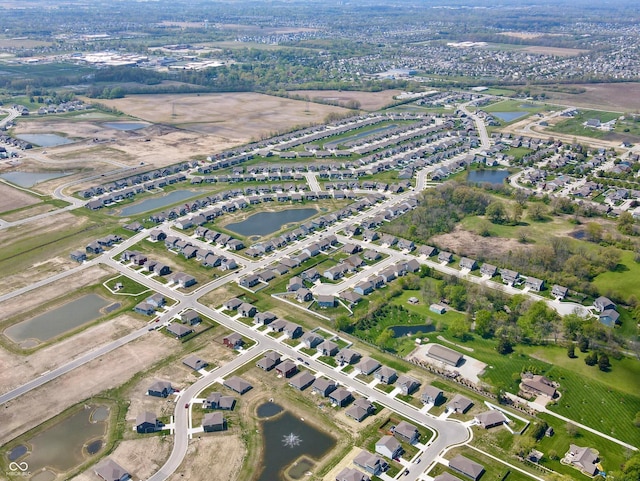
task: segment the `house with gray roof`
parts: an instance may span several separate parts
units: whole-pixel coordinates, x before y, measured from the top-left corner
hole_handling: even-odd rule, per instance
[[[180,315],[180,319],[183,324],[191,325],[195,325],[201,322],[201,318],[198,312],[191,310],[187,310]]]
[[[477,268],[477,264],[475,260],[470,258],[464,257],[462,257],[459,263],[459,268],[464,269],[474,270]]]
[[[374,373],[374,377],[382,383],[387,384],[393,384],[397,379],[397,372],[391,368],[386,366],[382,366],[381,368]]]
[[[594,301],[594,305],[598,312],[602,312],[608,309],[610,309],[614,310],[617,308],[616,304],[606,297],[602,296],[600,296]]]
[[[242,395],[243,394],[250,390],[253,386],[249,383],[243,379],[237,376],[232,377],[224,380],[223,385],[228,388]]]
[[[473,402],[464,396],[460,394],[456,394],[447,405],[447,411],[449,411],[460,414],[464,414],[467,411],[473,406]]]
[[[345,467],[338,473],[336,477],[336,481],[370,481],[370,477],[354,468]]]
[[[226,429],[226,421],[222,412],[213,412],[211,413],[206,413],[203,418],[202,422],[202,426],[205,432],[213,432],[222,431]]]
[[[381,366],[379,362],[374,359],[368,357],[364,357],[356,366],[355,369],[364,375],[369,375]]]
[[[151,396],[167,398],[172,392],[173,394],[173,389],[171,383],[167,381],[156,381],[150,385],[148,389],[147,394]]]
[[[400,440],[408,443],[413,444],[418,441],[420,435],[417,427],[412,424],[405,421],[402,421],[396,425],[393,432],[395,437]]]
[[[233,396],[225,396],[218,392],[211,392],[207,397],[204,402],[204,407],[207,409],[232,410],[234,409],[236,401]]]
[[[328,397],[332,402],[341,407],[343,407],[350,403],[353,399],[351,392],[343,388],[339,388],[331,392]]]
[[[315,382],[316,378],[310,372],[305,370],[299,373],[290,379],[288,384],[294,388],[300,391],[304,390]]]
[[[193,329],[179,323],[174,322],[170,324],[166,327],[167,332],[174,335],[178,339],[182,338],[192,333]]]
[[[581,447],[570,443],[569,451],[565,456],[565,460],[575,467],[589,476],[593,476],[598,473],[597,462],[598,464],[598,454],[588,447]]]
[[[357,352],[351,349],[347,348],[343,348],[335,355],[336,362],[340,363],[351,364],[358,361],[360,359],[361,355]]]
[[[487,263],[483,263],[480,269],[480,271],[481,275],[491,277],[495,276],[497,272],[497,267],[493,265]]]
[[[531,290],[538,292],[544,289],[544,280],[539,279],[532,277],[527,277],[525,281],[525,287],[527,287]]]
[[[183,363],[184,364],[192,369],[197,371],[209,365],[208,364],[208,363],[199,358],[198,356],[194,355],[189,355],[182,361]]]
[[[94,471],[96,475],[105,481],[126,481],[132,478],[131,477],[130,474],[122,467],[110,458],[106,458],[95,466]]]
[[[476,415],[474,418],[479,425],[485,429],[487,429],[507,423],[509,421],[505,415],[500,411],[494,409]]]
[[[403,451],[400,442],[391,435],[384,435],[381,439],[377,441],[375,445],[375,449],[376,453],[380,454],[390,459],[395,459],[399,457]]]
[[[557,285],[553,285],[552,290],[551,292],[553,296],[557,298],[562,299],[566,298],[566,297],[568,293],[568,288],[562,286],[555,284]]]
[[[375,406],[371,402],[364,398],[357,398],[352,405],[345,411],[345,415],[352,418],[358,422],[360,422],[364,419],[369,415],[375,413]]]
[[[332,380],[321,377],[315,380],[312,386],[312,390],[318,394],[324,397],[328,397],[330,393],[334,391],[337,387],[336,383]]]
[[[449,473],[445,472],[435,477],[433,481],[462,481],[457,477],[452,475]]]
[[[400,388],[403,395],[409,395],[419,388],[420,384],[418,380],[410,376],[402,374],[398,379],[395,385]]]
[[[339,350],[339,346],[334,342],[329,340],[325,340],[316,346],[316,350],[324,356],[332,356],[336,354]]]
[[[421,394],[421,399],[423,403],[428,404],[433,404],[437,405],[439,401],[443,398],[443,391],[431,385],[426,385]]]
[[[317,334],[313,332],[308,332],[302,337],[302,341],[305,345],[305,347],[311,349],[316,348],[319,344],[323,342],[323,338]]]
[[[449,461],[449,467],[454,470],[476,481],[484,472],[484,467],[478,463],[475,462],[461,455],[458,455]]]
[[[158,420],[155,414],[147,411],[148,412],[143,412],[138,415],[135,422],[136,432],[142,434],[152,433],[157,431],[161,429],[162,424]]]
[[[369,453],[368,451],[362,450],[354,459],[353,461],[355,465],[363,469],[370,474],[377,476],[384,472],[388,469],[388,464],[385,460],[378,456],[374,454]]]

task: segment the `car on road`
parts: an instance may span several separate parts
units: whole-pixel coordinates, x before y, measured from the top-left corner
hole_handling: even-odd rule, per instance
[[[189,407],[189,403],[186,403],[185,406],[186,409],[190,408]]]

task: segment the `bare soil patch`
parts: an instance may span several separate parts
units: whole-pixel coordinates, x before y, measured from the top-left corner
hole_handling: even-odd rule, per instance
[[[127,440],[120,442],[116,448],[108,457],[125,468],[129,473],[133,475],[133,479],[147,479],[153,474],[158,471],[167,459],[172,448],[172,437],[152,436],[138,439]],[[74,481],[96,481],[97,477],[93,471],[93,466],[81,474],[71,479]],[[206,477],[200,478],[186,478],[189,479],[209,479]]]
[[[576,56],[584,53],[588,53],[588,50],[567,48],[556,47],[540,46],[528,46],[523,49],[524,51],[536,54],[567,57],[570,56]]]
[[[121,99],[105,100],[104,103],[134,117],[157,123],[162,123],[210,134],[220,141],[238,144],[270,135],[275,132],[288,130],[295,126],[321,122],[331,112],[344,112],[343,108],[321,105],[308,105],[304,102],[254,93],[224,93],[218,94],[184,95],[161,94],[157,95],[134,95]]]
[[[578,88],[586,90],[583,93],[575,94],[551,91],[547,91],[547,98],[566,105],[585,108],[611,110],[621,112],[637,112],[640,108],[640,83],[636,82],[625,82],[623,83],[572,84],[564,86],[568,88]]]
[[[54,415],[73,405],[105,390],[121,385],[138,372],[149,368],[155,363],[175,350],[175,341],[158,333],[151,333],[113,351],[5,404],[3,410],[3,421],[0,433],[0,444],[3,444],[33,428]]]
[[[226,432],[216,433],[212,436],[208,435],[195,436],[189,444],[185,461],[175,473],[169,477],[169,481],[181,481],[185,479],[197,481],[227,481],[236,479],[246,452],[246,448],[240,435],[235,433]],[[219,460],[212,465],[212,460],[220,453],[224,453],[224,461]]]
[[[0,392],[7,392],[21,385],[45,372],[53,370],[87,352],[99,346],[117,339],[142,326],[143,322],[127,314],[123,314],[115,318],[89,328],[75,335],[55,344],[37,351],[32,354],[25,356],[18,355],[7,351],[0,347],[0,364],[5,367],[0,373]]]
[[[59,208],[50,204],[41,204],[30,208],[21,210],[10,214],[6,214],[2,216],[4,221],[11,222],[23,219],[53,211]]]
[[[350,102],[354,101],[360,103],[360,108],[369,111],[376,111],[388,105],[394,101],[393,97],[400,94],[401,90],[389,90],[377,92],[346,91],[330,90],[322,91],[308,90],[289,91],[289,95],[298,95],[313,101],[316,99],[327,102],[336,102],[342,105],[346,105]]]
[[[527,245],[521,243],[514,239],[500,238],[500,242],[496,242],[496,237],[483,237],[474,233],[464,230],[460,225],[456,225],[455,229],[451,232],[446,234],[441,234],[433,237],[433,243],[448,251],[461,255],[472,257],[477,257],[484,253],[491,252],[497,256],[512,250],[519,249],[526,249]]]
[[[0,182],[0,212],[5,212],[40,203],[42,201],[36,197],[21,190],[8,185],[3,182]],[[9,220],[4,215],[3,220]]]

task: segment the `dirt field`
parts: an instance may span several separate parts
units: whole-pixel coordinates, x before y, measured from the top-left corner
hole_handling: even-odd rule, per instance
[[[203,435],[195,437],[189,444],[185,461],[178,471],[168,478],[169,481],[180,481],[184,480],[197,481],[230,481],[236,479],[246,452],[241,436],[237,434],[225,432],[212,435]],[[212,459],[219,453],[224,453],[224,462],[213,463]]]
[[[496,239],[491,237],[483,237],[474,233],[464,230],[460,225],[456,225],[455,229],[449,233],[432,237],[434,244],[441,246],[447,250],[459,255],[461,254],[471,257],[478,257],[481,253],[492,252],[498,255],[505,253],[511,250],[522,249],[526,249],[526,245],[522,244],[515,239],[510,239],[500,238],[500,242],[496,244]]]
[[[167,459],[172,448],[172,441],[169,437],[153,436],[132,440],[122,441],[108,457],[127,469],[133,475],[133,479],[146,479],[153,474],[158,471]],[[85,472],[71,479],[74,481],[95,481],[98,479],[93,471],[93,466]]]
[[[0,182],[0,213],[40,203],[41,201],[36,197],[4,183],[5,182]],[[4,221],[9,219],[3,217]]]
[[[4,405],[3,412],[3,420],[0,431],[0,444],[3,444],[34,427],[70,406],[110,388],[121,385],[136,373],[149,367],[175,350],[176,346],[175,340],[156,332],[144,336],[34,390]],[[46,409],[41,408],[46,399]]]
[[[564,105],[585,108],[609,110],[621,112],[638,112],[640,109],[640,83],[629,83],[587,84],[582,84],[566,85],[567,88],[576,87],[586,89],[584,93],[576,94],[548,91],[546,96],[550,101],[561,103]]]
[[[376,111],[393,102],[393,97],[402,93],[398,90],[390,90],[378,92],[342,91],[333,90],[320,91],[299,90],[289,92],[290,95],[298,95],[312,99],[321,99],[324,101],[339,102],[341,106],[351,101],[355,101],[360,102],[360,108],[369,111]]]
[[[254,93],[223,93],[225,94],[173,95],[168,94],[131,96],[123,99],[107,100],[104,103],[134,117],[157,123],[161,123],[212,135],[219,142],[235,144],[243,143],[269,135],[274,132],[288,130],[294,126],[322,122],[330,112],[345,112],[342,108],[314,104]],[[207,154],[207,151],[195,152],[191,150],[190,154]]]
[[[521,50],[536,54],[558,56],[566,57],[569,56],[576,56],[588,52],[588,50],[555,47],[539,46],[529,46]]]
[[[113,319],[90,328],[58,343],[37,351],[29,356],[19,356],[0,348],[0,363],[4,368],[0,373],[0,391],[4,393],[23,384],[28,380],[32,379],[44,372],[52,370],[68,362],[92,349],[111,341],[117,339],[142,326],[142,321],[126,314],[123,314]]]

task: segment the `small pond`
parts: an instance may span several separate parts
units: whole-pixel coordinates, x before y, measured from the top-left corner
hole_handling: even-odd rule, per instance
[[[330,142],[324,143],[324,149],[335,149],[339,145],[344,144],[348,142],[354,142],[360,139],[382,133],[386,131],[390,131],[397,128],[399,126],[396,124],[386,125],[386,126],[373,129],[358,133]]]
[[[284,410],[281,406],[271,401],[260,405],[257,409],[257,416],[260,418],[267,418],[276,415],[280,413]]]
[[[28,449],[27,446],[23,445],[18,445],[9,452],[8,457],[9,461],[14,461],[18,459],[22,456],[27,453]]]
[[[65,472],[81,464],[86,459],[82,449],[89,440],[103,437],[106,432],[106,422],[95,423],[91,421],[92,414],[96,408],[95,406],[85,406],[85,408],[49,428],[27,441],[32,447],[32,451],[25,459],[31,472],[40,471],[44,468],[49,467],[56,471]]]
[[[410,326],[404,325],[402,326],[393,326],[389,328],[393,333],[395,338],[402,337],[408,335],[414,335],[420,333],[426,333],[434,331],[434,326],[430,325],[422,325]]]
[[[21,322],[6,329],[3,333],[16,342],[22,342],[32,338],[43,342],[98,318],[101,314],[100,310],[109,304],[107,300],[96,294],[89,294],[43,314]]]
[[[75,142],[74,141],[65,137],[55,134],[51,134],[42,133],[38,134],[21,134],[16,136],[17,138],[25,141],[37,146],[44,147],[52,147],[67,144]]]
[[[234,223],[226,225],[225,228],[244,236],[260,235],[261,236],[267,235],[278,231],[285,225],[289,223],[298,223],[318,213],[317,209],[311,208],[305,208],[301,209],[291,209],[275,212],[261,212],[252,215],[242,222]]]
[[[119,303],[114,303],[104,308],[104,312],[107,314],[121,307],[121,304]]]
[[[511,174],[506,170],[473,170],[468,173],[467,182],[474,184],[481,184],[486,183],[494,185],[502,185],[507,178]]]
[[[107,122],[102,124],[103,127],[124,131],[130,131],[139,130],[148,127],[150,124],[142,122],[127,122],[121,121],[123,122],[117,121],[119,122]]]
[[[100,439],[99,439],[89,443],[86,447],[87,453],[90,455],[96,454],[102,447],[104,442]]]
[[[0,175],[1,178],[18,186],[28,188],[45,181],[69,175],[72,173],[64,172],[21,172],[16,171],[3,174]]]
[[[120,216],[129,216],[139,214],[145,212],[162,208],[168,206],[195,196],[199,193],[197,191],[183,190],[177,190],[161,197],[150,198],[138,203],[130,205],[122,209]]]
[[[510,122],[519,118],[525,116],[529,114],[529,112],[516,111],[514,112],[489,112],[492,116],[496,117],[505,122]]]
[[[313,467],[313,459],[322,459],[336,444],[336,440],[331,436],[288,412],[285,411],[277,417],[271,420],[266,420],[261,423],[264,447],[263,470],[255,479],[255,481],[272,481],[285,480],[284,472],[291,467],[294,475],[298,475],[298,471],[302,470],[302,475]],[[303,465],[297,469],[296,462]]]

